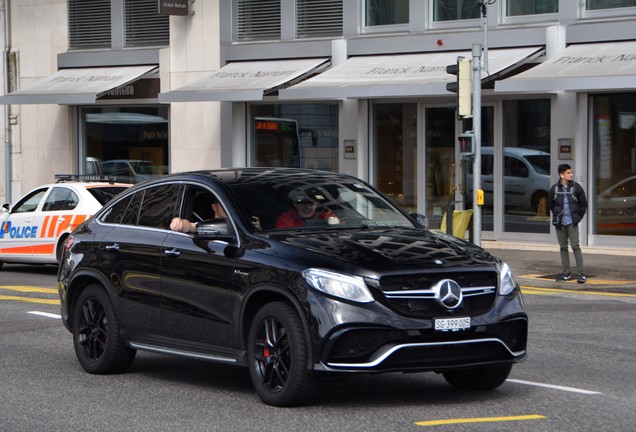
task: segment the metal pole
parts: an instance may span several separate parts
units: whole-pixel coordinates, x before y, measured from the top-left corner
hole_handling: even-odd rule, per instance
[[[483,70],[488,74],[489,69],[488,62],[488,30],[487,13],[487,9],[486,2],[482,0],[481,5],[482,22],[483,38],[483,45],[484,43],[483,50],[484,55],[483,58]]]
[[[472,83],[473,117],[474,149],[475,153],[473,171],[473,241],[475,245],[481,246],[481,227],[482,223],[481,212],[481,206],[477,204],[477,191],[481,189],[481,64],[482,46],[478,43],[472,44],[472,72],[473,70]]]

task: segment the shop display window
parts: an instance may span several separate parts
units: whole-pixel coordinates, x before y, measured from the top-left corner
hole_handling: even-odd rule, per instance
[[[590,122],[592,154],[592,192],[587,195],[591,202],[589,215],[592,219],[592,233],[603,235],[636,236],[636,99],[633,94],[623,93],[591,96],[592,112]]]
[[[295,167],[326,170],[338,172],[338,105],[334,104],[253,104],[250,110],[249,158],[251,166],[290,167]]]
[[[119,182],[136,183],[165,174],[169,171],[168,106],[146,106],[142,107],[126,106],[110,106],[106,107],[90,107],[80,108],[82,149],[83,157],[80,169],[84,174],[116,176]]]

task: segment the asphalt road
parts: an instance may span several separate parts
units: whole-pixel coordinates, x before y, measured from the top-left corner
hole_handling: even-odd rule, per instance
[[[483,393],[461,392],[452,389],[441,377],[434,374],[359,376],[325,385],[320,399],[312,406],[288,409],[272,408],[261,403],[252,389],[246,369],[140,352],[130,370],[122,375],[95,376],[84,373],[75,358],[70,334],[61,326],[55,291],[55,268],[4,265],[0,276],[0,431],[263,431],[475,431],[573,432],[632,431],[636,421],[636,331],[636,295],[625,293],[597,293],[539,288],[526,289],[525,300],[531,320],[528,359],[514,368],[510,380],[495,391]],[[46,289],[28,291],[26,287]]]

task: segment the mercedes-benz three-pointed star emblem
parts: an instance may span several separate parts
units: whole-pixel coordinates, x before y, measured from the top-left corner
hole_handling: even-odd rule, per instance
[[[461,304],[463,300],[463,296],[462,291],[458,283],[450,279],[445,279],[438,282],[433,288],[436,300],[441,306],[450,310],[458,308]]]

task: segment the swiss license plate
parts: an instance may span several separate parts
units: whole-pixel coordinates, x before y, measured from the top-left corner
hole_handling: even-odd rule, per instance
[[[471,325],[471,321],[470,317],[459,317],[455,318],[434,318],[434,327],[436,331],[458,331],[465,330],[469,329]]]

